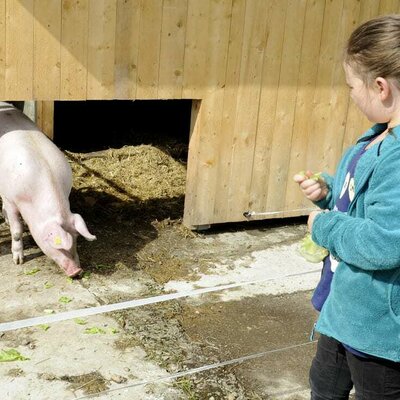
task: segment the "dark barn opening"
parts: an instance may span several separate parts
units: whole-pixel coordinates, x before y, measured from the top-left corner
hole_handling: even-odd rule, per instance
[[[135,101],[117,100],[91,100],[89,101],[55,101],[54,122],[54,142],[62,149],[77,152],[92,152],[112,148],[119,148],[125,145],[151,144],[171,152],[172,156],[186,163],[189,137],[192,100],[139,100]]]

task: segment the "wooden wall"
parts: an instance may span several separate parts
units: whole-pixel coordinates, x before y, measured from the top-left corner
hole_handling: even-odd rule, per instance
[[[332,171],[343,149],[355,139],[368,124],[349,101],[341,66],[342,48],[351,31],[361,22],[380,14],[400,12],[399,0],[293,0],[0,0],[0,98],[7,100],[164,99],[193,99],[192,130],[190,141],[185,211],[185,223],[190,226],[244,220],[243,211],[285,211],[277,216],[304,215],[310,206],[303,200],[291,179],[295,172],[307,168]],[[44,125],[49,108],[47,101],[39,111]]]

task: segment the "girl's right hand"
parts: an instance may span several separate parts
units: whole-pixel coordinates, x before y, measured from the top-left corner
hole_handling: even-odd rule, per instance
[[[303,171],[293,176],[294,181],[298,183],[301,190],[306,198],[314,202],[318,202],[326,197],[328,193],[328,189],[326,184],[322,177],[321,178],[319,174],[315,174],[309,170],[305,172]]]

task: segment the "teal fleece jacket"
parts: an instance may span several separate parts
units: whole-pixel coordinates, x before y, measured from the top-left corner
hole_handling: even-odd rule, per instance
[[[312,229],[312,238],[318,244],[328,249],[339,262],[332,281],[330,293],[320,313],[316,328],[321,333],[334,338],[362,352],[385,359],[400,362],[400,127],[395,127],[384,140],[376,144],[366,151],[359,161],[355,173],[355,194],[347,213],[333,211],[317,214]],[[328,197],[316,204],[321,208],[331,210],[344,182],[348,164],[352,157],[366,142],[386,129],[386,124],[377,124],[365,133],[354,146],[347,150],[339,164],[334,177],[323,174],[329,189]]]

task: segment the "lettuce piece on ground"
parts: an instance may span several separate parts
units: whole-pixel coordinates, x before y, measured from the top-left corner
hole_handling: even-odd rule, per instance
[[[86,328],[84,332],[86,334],[103,334],[107,333],[101,328],[96,327],[92,327],[90,328]]]
[[[13,349],[7,349],[9,350],[4,350],[0,351],[0,362],[4,362],[21,361],[29,360],[29,358],[25,357],[18,352],[17,350]]]
[[[62,296],[59,298],[59,302],[66,304],[71,302],[72,300],[72,299],[66,296]]]
[[[80,318],[76,318],[74,319],[75,323],[76,323],[80,325],[84,325],[88,323],[87,322],[85,319]]]
[[[46,331],[50,328],[50,325],[46,324],[42,324],[38,326],[43,330]]]
[[[40,268],[35,268],[28,270],[24,270],[24,274],[27,275],[33,275],[41,271]]]

